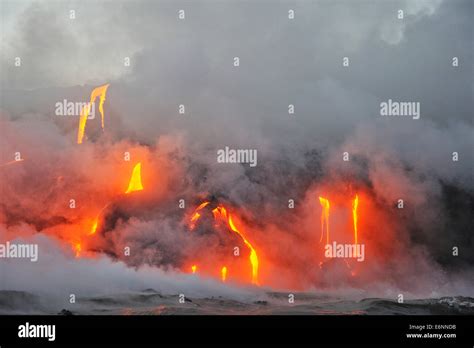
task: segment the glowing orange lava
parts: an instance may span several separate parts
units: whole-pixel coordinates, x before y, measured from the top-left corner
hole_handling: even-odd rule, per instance
[[[81,254],[82,248],[81,243],[76,243],[74,246],[75,254],[76,258],[79,257],[80,257],[80,252]]]
[[[141,180],[141,163],[139,162],[134,166],[131,177],[129,183],[128,188],[125,193],[126,194],[130,193],[130,192],[143,190],[143,186]],[[101,209],[93,221],[91,228],[88,235],[94,235],[97,231],[100,219],[101,213],[110,205],[110,201]]]
[[[197,270],[197,265],[192,265],[191,268],[193,274],[195,274]]]
[[[227,277],[227,267],[225,266],[223,266],[221,270],[221,278],[223,282],[225,282]]]
[[[250,250],[250,263],[252,267],[252,283],[258,286],[258,271],[259,263],[257,254],[255,250],[252,245],[245,237],[236,227],[234,223],[230,214],[228,214],[226,209],[222,206],[219,206],[212,211],[214,215],[215,219],[221,219],[227,223],[229,228],[240,236],[244,243]]]
[[[98,219],[97,217],[94,221],[93,225],[89,234],[91,235],[96,233],[98,226]]]
[[[250,262],[252,266],[252,283],[256,285],[258,285],[258,271],[259,263],[257,254],[255,250],[251,244],[250,243],[235,226],[230,215],[229,216],[229,225],[233,231],[237,233],[242,238],[244,242],[250,250]]]
[[[141,163],[139,162],[134,166],[133,170],[128,187],[128,188],[125,193],[127,194],[131,192],[144,190],[143,189],[143,187],[141,179]]]
[[[190,220],[190,229],[193,230],[197,221],[201,216],[202,215],[198,212],[202,209],[207,206],[210,202],[206,201],[202,203],[195,209],[195,211]]]
[[[323,211],[321,215],[321,235],[320,242],[322,241],[324,232],[324,228],[325,228],[326,234],[326,244],[329,244],[329,213],[330,205],[329,200],[322,197],[319,197],[320,204],[322,205]]]
[[[258,286],[258,274],[259,262],[256,250],[250,242],[246,239],[244,235],[235,225],[230,214],[228,214],[226,208],[220,205],[212,210],[213,216],[216,221],[222,221],[231,231],[235,233],[239,236],[250,251],[249,261],[251,265],[252,271],[252,283]],[[205,207],[211,202],[205,201],[198,206],[195,210],[190,220],[190,226],[191,230],[194,228],[197,221],[202,215],[198,212]],[[221,277],[224,271],[227,278],[227,268],[225,265],[221,270]]]
[[[353,214],[354,234],[354,243],[357,244],[358,242],[358,231],[357,226],[358,218],[357,211],[359,199],[358,201],[358,197],[357,193],[353,202],[353,206],[352,210]]]
[[[87,234],[91,235],[95,234],[97,230],[100,218],[100,216],[105,209],[111,204],[109,203],[107,203],[99,212],[93,222],[93,224],[89,233]]]
[[[88,106],[83,108],[81,112],[79,123],[77,139],[77,144],[82,144],[86,125],[90,111],[91,106],[95,101],[98,96],[100,98],[99,105],[99,111],[101,115],[101,126],[104,130],[104,114],[103,105],[105,101],[107,89],[109,86],[109,84],[105,84],[107,85],[100,86],[94,89],[91,94],[90,99]]]

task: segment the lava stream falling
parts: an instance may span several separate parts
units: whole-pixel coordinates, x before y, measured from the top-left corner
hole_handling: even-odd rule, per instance
[[[225,282],[227,277],[227,267],[225,266],[223,266],[221,270],[221,278],[223,282]]]
[[[250,261],[252,268],[252,283],[256,285],[258,285],[258,271],[259,263],[257,254],[255,250],[251,244],[235,226],[229,213],[228,222],[229,226],[231,230],[238,234],[242,239],[246,245],[250,250]],[[223,206],[222,209],[224,209]]]
[[[195,211],[191,218],[190,223],[190,229],[193,230],[197,221],[201,216],[202,215],[198,212],[205,207],[210,203],[209,201],[205,201],[198,206]]]
[[[322,241],[324,232],[324,227],[326,231],[326,244],[329,244],[329,213],[330,205],[329,200],[319,196],[319,200],[322,206],[323,210],[322,214],[321,215],[321,235],[320,242]]]
[[[143,189],[143,187],[141,179],[141,163],[139,162],[134,166],[130,180],[128,187],[128,189],[124,192],[127,194],[131,192],[144,190]]]
[[[98,226],[100,218],[100,216],[105,209],[111,204],[109,203],[107,203],[99,212],[94,220],[92,227],[89,233],[89,235],[92,235],[96,233]]]
[[[231,216],[223,206],[219,206],[212,210],[212,212],[215,220],[220,220],[224,222],[232,232],[236,233],[239,236],[250,251],[249,259],[252,269],[252,284],[258,285],[258,275],[259,263],[258,256],[256,251],[252,245],[245,237],[236,227],[233,221]],[[197,212],[202,209],[211,202],[205,201],[198,206],[193,214],[191,218],[191,222],[190,226],[191,230],[195,227],[195,223],[202,216]],[[227,267],[225,267],[225,272],[223,267],[221,270],[221,277],[224,271],[227,278]]]
[[[135,165],[131,175],[129,183],[128,188],[125,192],[125,194],[127,194],[134,191],[139,191],[143,190],[143,187],[141,179],[141,162],[140,162]],[[110,201],[100,210],[93,222],[93,224],[89,233],[89,235],[92,235],[96,233],[98,226],[100,218],[100,216],[105,209],[110,205]]]
[[[101,123],[102,131],[104,128],[104,114],[103,105],[105,101],[107,89],[109,86],[109,84],[105,84],[107,85],[100,86],[94,89],[91,94],[90,101],[88,105],[82,109],[80,117],[78,130],[77,141],[78,144],[82,144],[86,125],[88,118],[91,106],[94,101],[98,96],[100,98],[99,105],[99,111],[101,115]]]
[[[99,217],[97,217],[94,221],[93,225],[89,234],[90,235],[95,234],[96,232],[98,227]]]
[[[75,252],[75,256],[76,258],[80,257],[82,249],[82,247],[81,243],[77,242],[76,244],[75,242],[74,248]]]
[[[354,232],[354,243],[357,244],[358,242],[358,231],[357,227],[358,219],[357,211],[359,199],[358,201],[358,195],[356,195],[354,200],[353,203],[353,208],[352,210],[353,214]]]

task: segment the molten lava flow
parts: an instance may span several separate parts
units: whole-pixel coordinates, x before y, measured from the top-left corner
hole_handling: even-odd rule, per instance
[[[201,216],[202,215],[198,212],[205,207],[211,202],[207,201],[204,201],[206,202],[201,203],[196,209],[190,220],[190,228],[192,231],[195,227],[197,221]]]
[[[353,208],[352,210],[353,214],[354,232],[354,243],[357,244],[358,242],[358,237],[357,222],[358,218],[357,214],[358,202],[358,196],[357,193],[353,202]]]
[[[78,144],[82,144],[83,139],[85,130],[86,123],[88,118],[91,106],[97,97],[100,97],[99,107],[99,111],[101,115],[101,126],[104,130],[104,113],[103,106],[106,96],[107,89],[109,86],[109,84],[105,84],[107,85],[100,86],[94,89],[91,94],[90,101],[87,107],[84,107],[81,112],[79,123],[77,141]]]
[[[223,266],[221,270],[221,278],[223,282],[225,282],[227,277],[227,267],[225,266]]]
[[[324,228],[325,226],[326,234],[326,244],[329,244],[329,209],[330,207],[329,200],[319,196],[319,200],[322,206],[323,210],[322,214],[321,215],[321,235],[320,242],[322,241],[324,232]]]
[[[195,274],[197,270],[197,265],[192,265],[191,268],[193,274]]]
[[[99,212],[94,220],[93,224],[89,233],[87,234],[91,235],[95,234],[97,230],[100,218],[100,216],[105,209],[111,204],[109,203],[107,203]]]
[[[76,243],[74,246],[76,259],[78,257],[80,257],[80,252],[81,254],[82,248],[81,243]]]
[[[190,223],[191,221],[190,225],[190,229],[193,230],[195,226],[195,222],[200,218],[201,214],[197,212],[195,212],[191,218]]]
[[[96,233],[98,226],[98,216],[94,221],[93,225],[89,234],[91,235]]]
[[[229,226],[231,230],[238,234],[242,239],[246,245],[250,250],[250,261],[252,268],[252,283],[256,285],[258,285],[258,271],[259,263],[257,254],[255,250],[251,244],[235,226],[229,213],[228,222]],[[222,209],[224,209],[223,206]]]
[[[206,201],[202,203],[196,208],[196,211],[198,211],[202,209],[207,206],[210,202],[208,201]]]
[[[250,250],[250,262],[252,266],[252,283],[258,285],[258,265],[259,265],[257,253],[253,247],[241,233],[235,226],[230,215],[229,216],[229,220],[228,220],[230,228],[240,236],[243,240],[246,245]]]
[[[128,187],[128,188],[125,193],[127,194],[134,191],[139,191],[143,190],[143,188],[141,180],[141,164],[140,162],[135,165],[135,166],[132,173]]]
[[[128,188],[125,193],[127,194],[134,191],[138,191],[143,190],[143,186],[141,180],[141,163],[139,162],[134,166],[131,177],[129,183]],[[91,228],[88,235],[94,235],[97,231],[100,219],[102,213],[111,203],[109,202],[101,209],[93,221]],[[77,251],[77,244],[75,248]],[[76,257],[78,254],[76,251]]]
[[[212,212],[215,220],[224,222],[232,232],[235,232],[243,241],[245,245],[249,248],[250,252],[250,262],[252,269],[252,283],[258,286],[258,271],[259,263],[257,253],[252,245],[245,237],[236,227],[233,221],[231,216],[223,206],[219,206],[212,210]],[[194,228],[196,222],[201,215],[197,212],[202,209],[211,202],[206,201],[199,205],[196,209],[194,213],[191,218],[191,229]],[[227,276],[227,267],[224,266],[221,271],[221,276],[223,271]]]

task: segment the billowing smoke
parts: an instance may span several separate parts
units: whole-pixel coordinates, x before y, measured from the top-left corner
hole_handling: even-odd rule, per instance
[[[237,248],[242,261],[228,270],[228,280],[238,273],[240,283],[250,283],[249,241],[259,255],[259,285],[271,288],[304,290],[354,288],[387,295],[398,289],[419,294],[472,293],[474,250],[472,231],[474,205],[472,93],[472,5],[468,0],[451,2],[431,1],[390,1],[364,5],[349,1],[308,3],[209,3],[194,4],[126,2],[118,6],[104,2],[90,8],[79,2],[67,6],[56,3],[6,3],[5,39],[2,43],[1,166],[0,239],[5,240],[45,238],[51,243],[44,253],[69,269],[85,272],[89,266],[111,271],[112,285],[128,278],[150,287],[162,285],[146,279],[157,276],[175,284],[162,287],[163,291],[178,291],[194,263],[200,268],[214,266],[217,280],[222,264]],[[363,262],[325,259],[321,235],[321,196],[330,200],[330,231],[332,238],[351,244],[353,236],[353,199],[359,196],[358,237],[366,248]],[[94,87],[109,83],[105,105],[105,128],[101,129],[99,112],[87,122],[84,143],[76,144],[79,117],[56,115],[56,104],[64,100],[87,102]],[[420,118],[380,116],[380,104],[389,100],[414,102],[420,105]],[[225,148],[255,150],[258,155],[255,168],[247,163],[218,163],[217,152]],[[21,284],[4,266],[3,289],[36,289],[36,281]],[[141,163],[142,190],[125,194],[135,164]],[[228,219],[216,227],[215,208],[226,207],[242,237],[233,231]],[[196,229],[190,230],[190,220],[197,206],[206,201],[211,202],[201,211]],[[191,279],[188,286],[200,290],[207,286]],[[63,250],[51,256],[52,245]],[[179,19],[179,9],[185,9],[185,19]],[[404,9],[404,19],[397,18],[399,9]],[[289,9],[294,10],[295,19],[289,20]],[[19,153],[22,161],[11,163]]]

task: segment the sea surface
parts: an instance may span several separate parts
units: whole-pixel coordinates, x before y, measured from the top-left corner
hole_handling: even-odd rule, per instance
[[[368,298],[360,300],[349,300],[328,295],[305,293],[294,294],[297,299],[294,304],[288,304],[288,293],[272,292],[266,292],[265,300],[251,301],[241,301],[220,297],[196,298],[186,298],[184,303],[179,303],[179,295],[164,295],[152,289],[147,289],[142,291],[92,297],[77,297],[75,304],[64,304],[36,294],[20,291],[0,291],[0,315],[7,315],[118,315],[445,315],[474,314],[474,298],[468,297],[448,297],[408,300],[401,304],[392,299],[374,298]]]

